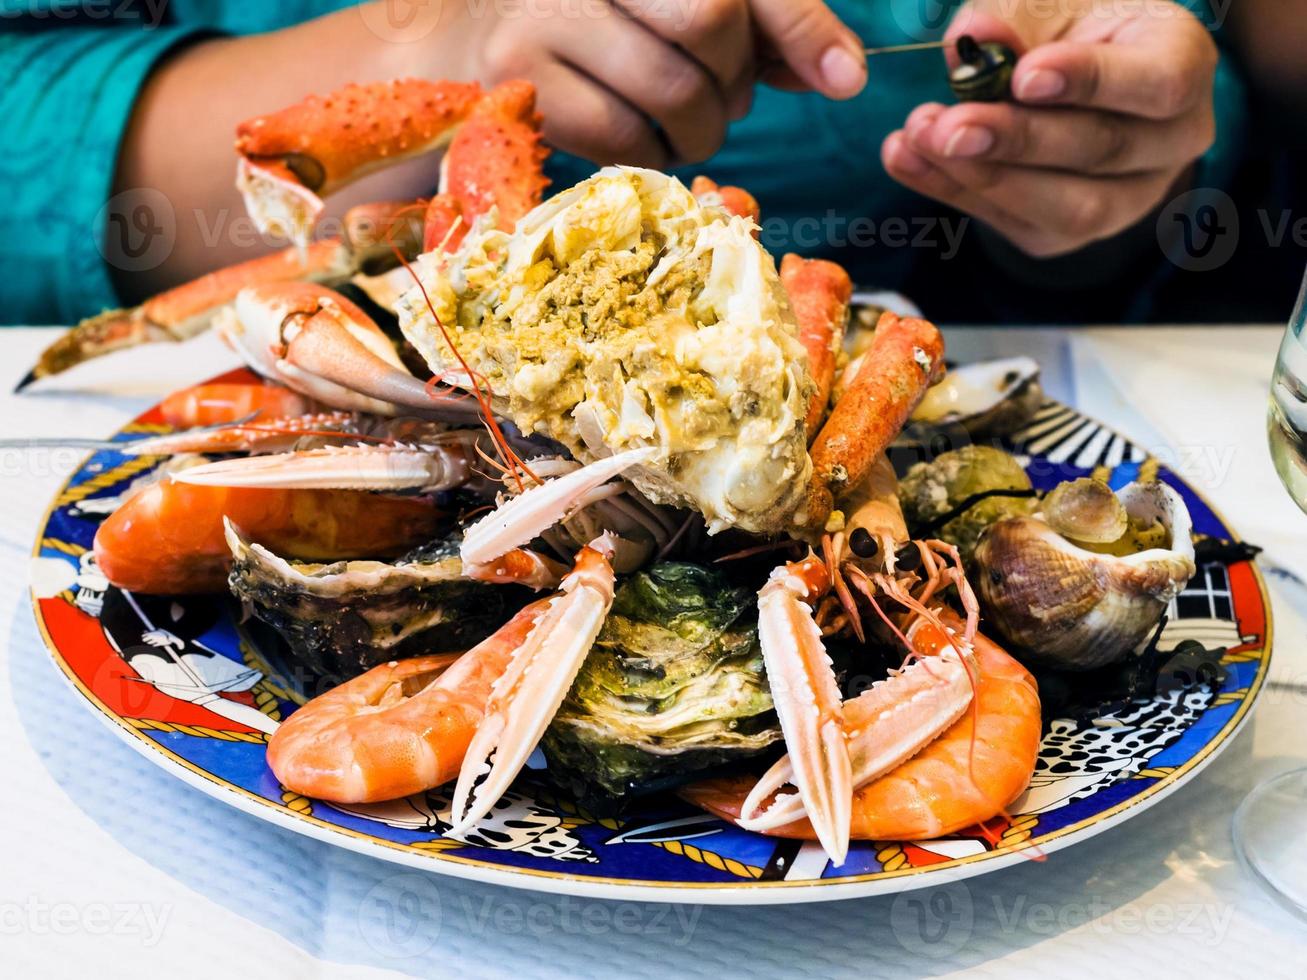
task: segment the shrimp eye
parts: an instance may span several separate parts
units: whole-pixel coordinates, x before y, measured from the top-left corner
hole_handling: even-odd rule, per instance
[[[859,527],[852,531],[849,538],[849,546],[855,555],[864,559],[874,558],[878,552],[880,547],[878,542],[865,528]]]

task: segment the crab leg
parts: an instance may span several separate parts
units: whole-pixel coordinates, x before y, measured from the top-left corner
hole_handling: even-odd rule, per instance
[[[397,81],[350,85],[325,97],[313,96],[294,106],[244,122],[237,127],[236,149],[241,156],[237,182],[251,215],[262,232],[286,234],[297,244],[304,245],[323,206],[321,198],[376,169],[444,147],[483,95],[479,85],[472,83],[409,79]]]
[[[810,607],[830,587],[825,565],[813,555],[806,559],[777,568],[759,594],[759,637],[772,695],[791,761],[792,777],[819,840],[835,865],[842,865],[848,849],[853,789],[851,761],[845,735],[841,696]],[[767,795],[753,793],[742,814],[748,819]]]
[[[731,185],[722,186],[702,174],[694,178],[691,185],[691,192],[702,204],[721,206],[731,214],[750,219],[756,224],[760,224],[761,210],[756,199],[745,189]]]
[[[300,376],[308,375],[322,379],[386,404],[389,410],[379,414],[391,415],[413,413],[454,420],[472,420],[478,415],[475,400],[459,395],[444,394],[413,377],[395,354],[393,345],[355,305],[348,311],[340,305],[324,304],[316,314],[287,330],[283,370],[290,369]]]
[[[806,421],[809,442],[816,437],[827,409],[835,371],[835,355],[842,343],[852,292],[852,282],[847,272],[836,263],[816,259],[808,260],[791,253],[784,256],[780,269],[780,276],[799,325],[799,339],[808,353],[810,374],[818,387],[812,397]]]
[[[441,163],[440,192],[428,206],[423,249],[452,251],[478,218],[493,208],[497,210],[497,227],[510,231],[518,219],[540,202],[548,182],[541,171],[548,152],[541,142],[539,114],[535,110],[535,89],[529,82],[506,81],[485,95],[455,135]]]
[[[338,238],[314,243],[303,253],[293,248],[221,269],[164,292],[136,307],[107,311],[80,322],[53,342],[41,355],[33,369],[17,387],[18,392],[36,379],[61,373],[81,363],[121,349],[153,342],[181,342],[208,329],[215,316],[245,287],[265,283],[278,283],[296,280],[335,280],[347,277],[353,268],[347,248]]]
[[[463,760],[453,797],[450,836],[464,834],[499,801],[523,766],[561,704],[603,624],[614,597],[614,574],[609,562],[614,543],[605,534],[579,551],[574,568],[563,580],[559,590],[515,653],[505,673],[495,681],[481,722]]]
[[[858,371],[835,406],[810,449],[813,472],[799,524],[809,532],[821,533],[834,508],[834,497],[861,482],[898,433],[931,384],[943,375],[943,340],[936,326],[920,318],[902,318],[888,312],[881,315],[871,344]]]

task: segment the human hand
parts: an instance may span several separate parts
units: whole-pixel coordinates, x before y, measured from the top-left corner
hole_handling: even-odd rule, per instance
[[[464,76],[490,84],[511,78],[527,78],[536,85],[547,138],[552,145],[602,163],[617,162],[658,167],[706,159],[720,147],[729,121],[742,117],[750,107],[753,87],[759,78],[789,87],[809,87],[835,99],[853,96],[865,85],[866,71],[861,41],[819,0],[702,0],[688,5],[636,0],[597,0],[579,5],[573,0],[539,0],[514,16],[490,13],[494,5],[467,17],[459,33],[471,62]]]
[[[1125,230],[1150,214],[1210,146],[1216,134],[1211,95],[1218,51],[1204,26],[1179,4],[1124,5],[1120,10],[1089,3],[1051,7],[1026,3],[1014,9],[1009,0],[974,0],[956,14],[947,37],[969,33],[978,39],[1008,43],[1021,57],[1012,80],[1014,102],[919,105],[882,145],[882,160],[889,174],[906,186],[983,220],[1028,254],[1041,258],[1067,253]]]

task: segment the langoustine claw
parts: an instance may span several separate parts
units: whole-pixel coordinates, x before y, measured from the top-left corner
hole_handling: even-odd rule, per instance
[[[579,551],[573,569],[565,577],[502,676],[495,681],[484,715],[462,764],[452,800],[452,835],[462,834],[489,811],[509,787],[558,710],[604,622],[614,597],[615,577],[609,561],[614,545],[605,535]]]
[[[855,789],[850,834],[856,840],[915,840],[944,836],[998,815],[1026,789],[1033,771],[1041,737],[1039,694],[1034,678],[1002,649],[981,634],[974,635],[974,694],[970,705],[934,739],[922,738],[924,744],[909,758]],[[679,791],[685,799],[728,820],[738,822],[753,782],[747,777],[727,777],[696,784]],[[914,648],[926,666],[933,666],[937,655],[955,647],[963,623],[951,613],[942,610],[937,615],[949,633],[924,620],[910,633]],[[816,834],[809,820],[793,809],[793,801],[777,800],[775,804],[787,807],[776,815],[794,815],[792,822],[758,829],[767,834],[813,840]],[[875,701],[858,698],[845,703],[845,722],[852,733],[875,720]],[[852,744],[854,759],[860,759],[859,737]]]
[[[777,568],[758,595],[758,632],[772,696],[792,762],[792,775],[817,836],[835,864],[842,864],[848,849],[852,788],[852,769],[845,733],[840,693],[818,629],[808,607],[829,588],[826,566],[814,557]],[[743,812],[752,817],[764,798],[751,793]]]

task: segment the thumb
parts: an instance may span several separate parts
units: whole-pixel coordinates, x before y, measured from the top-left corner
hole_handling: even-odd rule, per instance
[[[832,98],[845,99],[857,95],[866,85],[867,73],[863,42],[820,0],[752,0],[751,11],[763,45],[774,51],[805,86]]]

